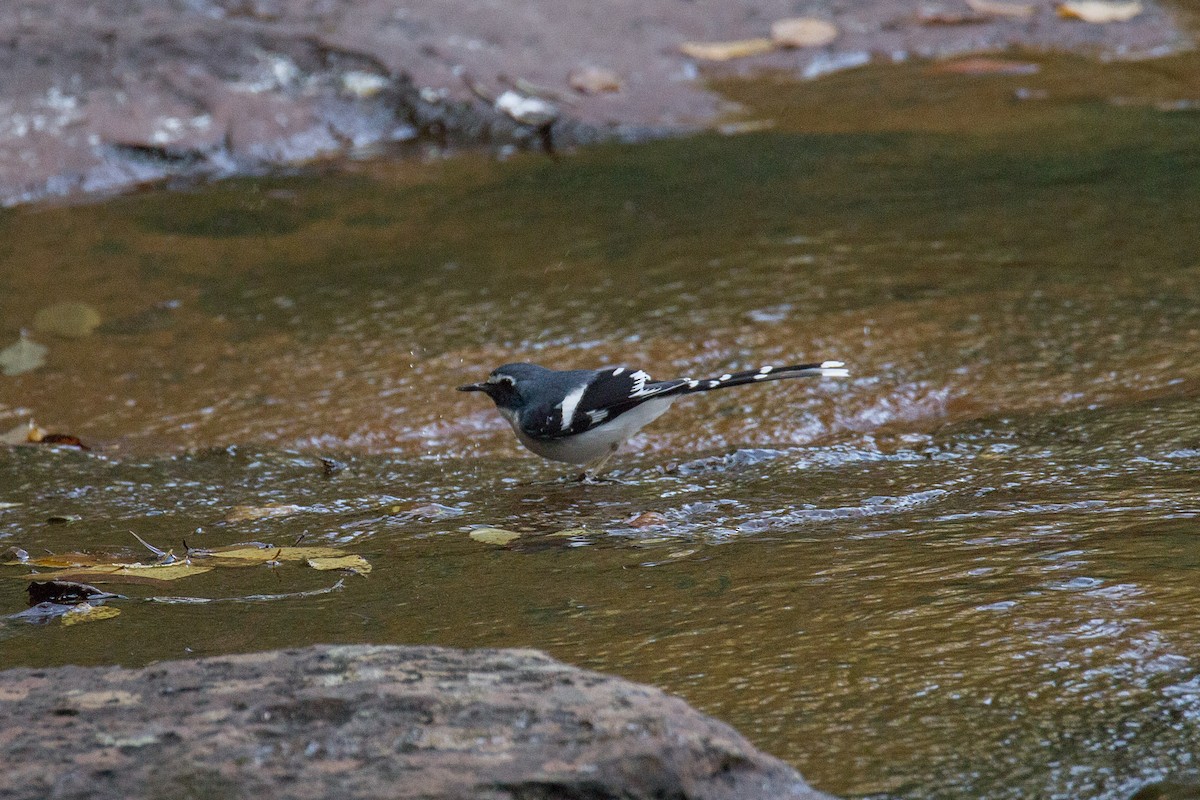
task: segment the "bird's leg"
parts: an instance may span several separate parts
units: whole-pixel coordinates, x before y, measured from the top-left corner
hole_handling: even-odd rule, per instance
[[[602,472],[608,462],[617,451],[619,445],[613,444],[607,453],[586,465],[583,472],[579,476],[577,480],[581,482],[590,482],[596,479]]]

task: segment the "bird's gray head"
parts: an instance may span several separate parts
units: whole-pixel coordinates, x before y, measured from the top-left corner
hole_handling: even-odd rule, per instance
[[[484,382],[457,387],[459,391],[480,391],[488,395],[500,409],[516,409],[529,399],[530,392],[538,383],[539,379],[544,380],[552,371],[538,365],[526,363],[515,363],[501,366],[492,371]]]

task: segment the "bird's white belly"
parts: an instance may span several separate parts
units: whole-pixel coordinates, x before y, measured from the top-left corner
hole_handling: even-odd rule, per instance
[[[546,440],[532,439],[523,433],[515,419],[509,418],[518,438],[524,446],[538,455],[548,459],[575,464],[585,464],[596,460],[614,451],[626,440],[667,411],[676,397],[650,399],[610,421],[579,434],[558,439]]]

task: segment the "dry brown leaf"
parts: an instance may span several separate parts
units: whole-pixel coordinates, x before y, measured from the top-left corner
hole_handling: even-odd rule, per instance
[[[826,20],[815,18],[790,18],[775,21],[771,27],[771,39],[778,46],[791,48],[820,47],[830,44],[839,36],[839,30],[834,24]]]
[[[347,570],[365,576],[371,572],[371,565],[362,556],[353,554],[344,554],[336,557],[317,557],[309,558],[305,561],[311,568],[322,571],[333,570]]]
[[[1021,18],[1028,18],[1034,14],[1035,8],[1033,4],[1016,2],[1005,2],[1001,0],[965,0],[968,7],[978,13],[1004,17]]]
[[[763,54],[769,52],[774,49],[774,44],[770,39],[762,38],[722,42],[685,42],[679,46],[680,51],[685,55],[696,59],[714,61],[723,61]]]
[[[668,520],[666,516],[658,512],[648,511],[637,515],[627,522],[630,527],[641,528],[666,524]]]
[[[1140,0],[1131,0],[1127,2],[1110,2],[1106,0],[1069,0],[1060,4],[1057,9],[1059,17],[1070,19],[1076,19],[1090,23],[1101,24],[1126,21],[1140,14],[1144,10]]]

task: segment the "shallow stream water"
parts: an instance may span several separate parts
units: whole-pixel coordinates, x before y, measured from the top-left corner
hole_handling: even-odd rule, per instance
[[[51,349],[45,368],[0,381],[0,431],[33,418],[94,448],[13,447],[1,453],[0,542],[35,553],[85,550],[149,556],[129,532],[165,549],[241,542],[335,544],[369,559],[374,570],[332,593],[283,600],[167,605],[120,601],[121,616],[89,624],[0,627],[0,666],[127,663],[334,641],[538,647],[568,662],[659,685],[733,725],[834,795],[909,798],[1123,798],[1148,780],[1192,772],[1200,739],[1200,231],[1200,68],[1188,57],[1123,66],[1044,58],[1034,76],[937,75],[924,66],[854,71],[800,86],[766,80],[723,87],[757,132],[496,162],[473,157],[398,166],[383,162],[119,198],[95,205],[10,211],[0,217],[0,315],[7,344],[40,308],[65,299],[95,305],[105,324],[82,340],[32,335]],[[850,365],[852,378],[756,386],[689,399],[637,437],[615,462],[614,481],[582,486],[519,448],[485,399],[452,391],[501,363],[524,358],[563,368],[628,363],[667,378],[834,357]],[[241,598],[328,588],[337,576],[286,565],[212,572],[163,586],[117,585],[122,594]],[[5,566],[1,607],[22,609],[25,568]],[[482,525],[522,534],[503,548],[469,538]],[[235,508],[295,507],[256,521]],[[346,465],[330,475],[322,456]]]

